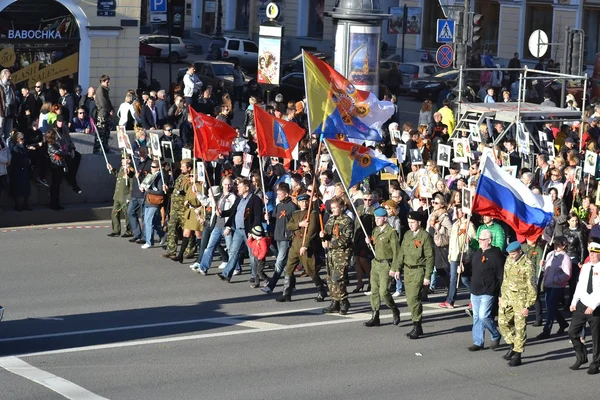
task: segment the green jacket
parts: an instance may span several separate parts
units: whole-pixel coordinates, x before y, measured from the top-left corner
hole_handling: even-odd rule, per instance
[[[433,243],[430,235],[424,229],[420,229],[414,236],[412,231],[408,231],[404,235],[401,246],[401,250],[398,262],[401,270],[406,266],[425,266],[425,277],[428,279],[433,272],[434,262],[434,256]]]
[[[125,176],[125,170],[122,166],[119,170],[112,169],[111,174],[116,177],[116,182],[113,200],[121,202],[125,202],[130,199],[131,191],[131,186],[133,173],[128,172],[127,179]]]
[[[286,229],[292,233],[292,245],[300,247],[302,244],[305,228],[300,227],[299,223],[305,220],[308,210],[295,210],[290,219],[286,224]],[[318,213],[315,211],[311,211],[311,215],[306,236],[305,247],[311,246],[313,242],[318,235],[319,231]]]
[[[385,223],[382,230],[380,227],[375,227],[373,231],[372,240],[375,250],[375,255],[376,261],[382,261],[389,260],[391,267],[391,271],[396,272],[400,270],[399,260],[400,256],[400,244],[398,236],[394,228],[393,228],[387,223]]]
[[[477,239],[479,238],[480,234],[483,230],[489,230],[492,234],[492,241],[491,246],[499,248],[503,252],[505,252],[506,244],[506,240],[505,233],[501,226],[497,222],[493,222],[489,227],[484,224],[478,227],[476,236],[471,242],[470,247],[476,250],[479,249],[479,244]]]

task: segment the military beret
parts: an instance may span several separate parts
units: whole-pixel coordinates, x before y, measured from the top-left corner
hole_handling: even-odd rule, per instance
[[[514,252],[521,249],[521,243],[518,241],[513,241],[506,247],[506,251],[510,253],[510,252]]]
[[[575,143],[574,139],[570,137],[569,137],[565,139],[565,143]]]
[[[410,211],[407,217],[407,218],[412,220],[421,221],[422,219],[422,217],[420,213],[415,211]]]
[[[232,155],[233,157],[240,156],[238,157],[243,157],[243,154],[245,153],[241,152],[233,152]]]
[[[311,197],[307,194],[302,194],[297,197],[297,201],[308,201],[310,198]]]
[[[379,207],[374,211],[374,215],[377,217],[385,217],[387,216],[387,212],[386,211],[383,207]]]

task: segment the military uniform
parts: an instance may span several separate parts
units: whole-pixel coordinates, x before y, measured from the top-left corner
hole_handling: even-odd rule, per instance
[[[399,259],[400,270],[404,272],[404,282],[407,304],[410,310],[414,328],[409,334],[409,337],[418,337],[422,332],[421,324],[423,307],[421,300],[424,289],[423,282],[425,278],[429,278],[433,272],[434,262],[434,256],[433,243],[430,235],[421,228],[416,233],[409,231],[405,233],[402,241]],[[414,334],[419,331],[418,335]]]
[[[529,307],[534,304],[537,293],[534,284],[534,269],[530,259],[524,254],[515,262],[511,257],[507,257],[504,267],[503,280],[501,288],[501,304],[498,315],[498,327],[506,343],[511,345],[512,349],[506,354],[505,359],[511,359],[515,353],[523,353],[526,336],[526,317],[520,314],[521,310]]]
[[[333,312],[338,310],[343,314],[347,313],[349,307],[348,296],[344,279],[344,275],[349,263],[352,254],[352,250],[354,227],[354,223],[350,217],[344,213],[339,216],[331,216],[324,227],[325,233],[323,240],[329,242],[326,259],[327,281],[332,304],[329,308],[324,310],[324,312]]]
[[[541,300],[540,298],[540,294],[543,290],[543,270],[540,264],[543,254],[543,249],[537,244],[533,246],[526,243],[521,246],[524,253],[532,262],[534,282],[537,291],[535,303],[535,316],[536,320],[533,326],[542,326],[543,322],[543,313]]]
[[[170,199],[171,204],[170,208],[168,225],[167,240],[166,242],[167,246],[165,256],[170,257],[174,256],[177,248],[177,228],[183,228],[185,221],[185,210],[184,203],[186,199],[186,194],[191,188],[191,183],[189,179],[189,174],[185,174],[181,173],[178,177],[175,182]],[[185,255],[187,257],[193,254],[196,241],[190,240]]]
[[[282,296],[278,297],[277,301],[291,301],[291,292],[295,285],[294,269],[300,264],[304,267],[304,270],[312,279],[319,292],[318,296],[315,300],[321,302],[327,295],[327,290],[324,283],[320,277],[316,268],[316,263],[315,256],[318,245],[314,241],[319,232],[318,212],[313,210],[310,216],[305,245],[307,249],[304,255],[300,255],[300,250],[302,246],[305,228],[300,227],[299,223],[307,219],[308,210],[295,210],[286,225],[286,229],[292,233],[292,239],[288,254],[287,262],[284,274],[284,284]]]
[[[118,170],[112,169],[111,174],[116,177],[115,191],[113,197],[113,206],[111,214],[112,228],[112,236],[121,235],[121,215],[126,220],[126,229],[125,236],[132,236],[131,228],[127,214],[127,207],[131,194],[131,178],[133,174],[129,167],[122,167]]]

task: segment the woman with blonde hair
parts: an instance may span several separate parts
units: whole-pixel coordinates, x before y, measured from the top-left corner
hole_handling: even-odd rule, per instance
[[[137,117],[133,104],[134,96],[135,92],[133,90],[129,90],[126,95],[124,100],[119,107],[117,113],[117,117],[119,117],[118,125],[125,126],[125,130],[133,130],[134,125],[138,124],[142,121]]]

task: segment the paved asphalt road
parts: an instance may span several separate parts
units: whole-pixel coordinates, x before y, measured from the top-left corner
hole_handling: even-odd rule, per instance
[[[544,341],[529,340],[522,367],[509,368],[501,358],[505,350],[471,353],[466,349],[471,343],[471,319],[464,313],[467,297],[462,293],[455,311],[436,308],[444,294],[435,295],[425,308],[424,338],[412,342],[403,335],[411,328],[404,298],[399,299],[403,320],[400,327],[392,327],[389,310],[382,311],[384,326],[368,329],[361,325],[369,316],[368,298],[362,294],[351,295],[351,313],[346,316],[320,314],[320,308],[328,303],[314,303],[314,286],[306,279],[300,279],[292,303],[279,304],[270,296],[249,287],[247,272],[234,278],[232,285],[215,278],[216,268],[207,277],[191,272],[188,267],[160,257],[162,249],[143,250],[121,238],[107,238],[107,222],[91,226],[20,229],[0,233],[2,272],[0,283],[0,302],[6,309],[5,318],[0,324],[0,399],[186,399],[458,399],[597,398],[598,378],[567,369],[574,359],[567,337],[553,337]],[[533,339],[541,330],[529,326],[529,334]]]

